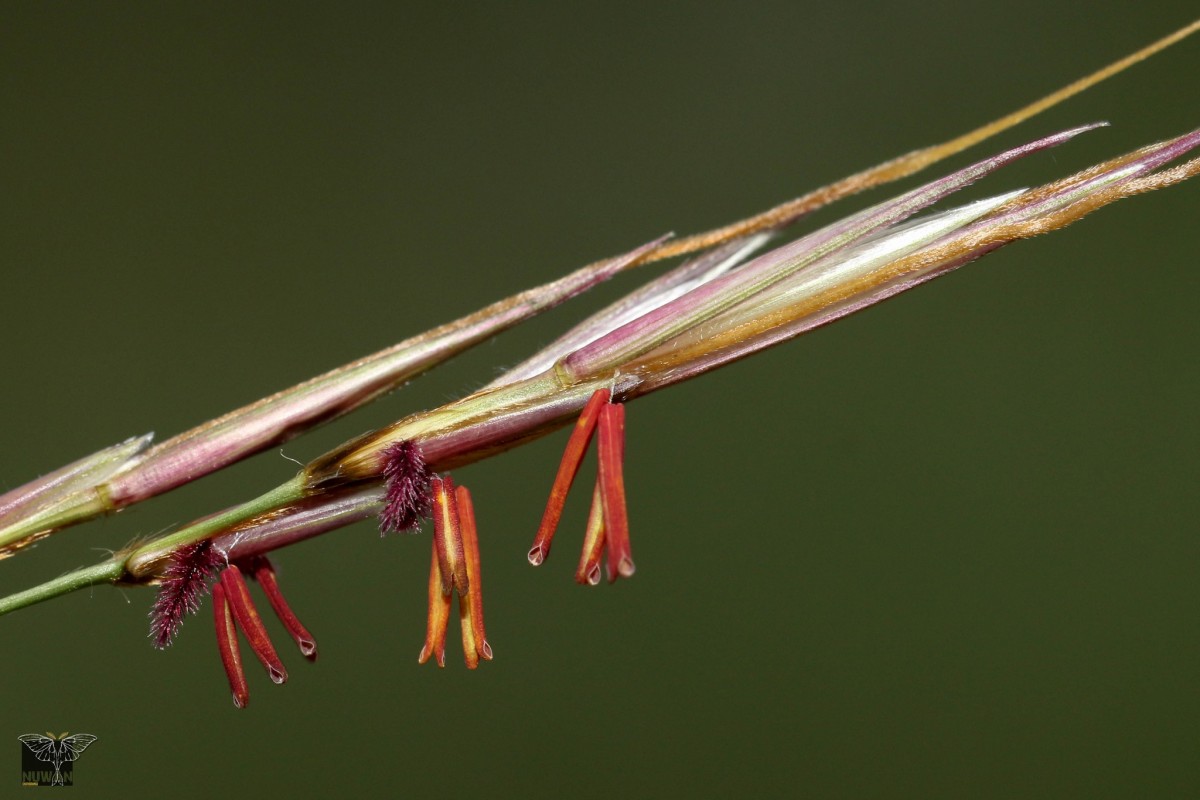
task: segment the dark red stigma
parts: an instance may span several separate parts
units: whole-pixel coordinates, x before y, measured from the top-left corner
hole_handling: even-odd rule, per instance
[[[223,561],[221,555],[212,545],[211,540],[205,539],[180,547],[174,554],[166,570],[158,593],[151,611],[151,634],[156,648],[163,649],[169,645],[183,623],[184,617],[197,611],[201,600],[209,591],[209,581]]]
[[[432,472],[427,465],[418,445],[409,439],[389,445],[383,452],[384,466],[383,473],[386,479],[385,505],[380,515],[380,528],[382,534],[391,531],[417,531],[423,520],[430,517],[431,511]]]

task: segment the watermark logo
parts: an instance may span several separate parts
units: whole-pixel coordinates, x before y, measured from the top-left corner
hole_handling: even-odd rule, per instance
[[[53,733],[20,735],[22,764],[22,786],[73,786],[73,763],[99,737],[84,733],[70,735],[63,733],[56,737]]]

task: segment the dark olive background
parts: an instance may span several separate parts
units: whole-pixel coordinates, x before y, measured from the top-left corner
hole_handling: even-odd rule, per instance
[[[571,583],[586,503],[573,497],[553,559],[536,572],[523,561],[563,444],[563,433],[456,473],[474,491],[482,528],[489,631],[497,659],[468,674],[453,633],[445,671],[415,664],[423,633],[427,536],[381,538],[365,523],[280,553],[284,590],[322,645],[315,667],[282,646],[292,679],[278,689],[251,663],[251,707],[231,707],[206,608],[166,653],[146,642],[148,591],[95,588],[1,620],[0,785],[18,792],[18,733],[88,731],[101,738],[76,765],[79,796],[327,795],[376,790],[423,796],[1184,797],[1200,790],[1197,494],[1197,192],[1195,183],[1113,207],[1062,233],[1011,247],[948,278],[775,350],[630,406],[627,474],[637,578],[589,591]],[[1194,3],[942,4],[508,4],[440,11],[391,5],[185,7],[30,3],[6,6],[0,26],[0,257],[4,266],[3,489],[101,447],[151,429],[164,438],[214,415],[665,231],[691,232],[732,220],[879,161],[970,129],[1188,22]],[[951,163],[1078,123],[1108,118],[1114,126],[990,178],[972,197],[1039,182],[1200,124],[1200,38],[1180,46]],[[101,558],[102,552],[257,493],[289,477],[296,467],[274,451],[129,512],[67,533],[0,566],[5,593]],[[304,461],[358,432],[468,392],[643,276],[630,275],[448,364],[369,408],[282,449]],[[815,225],[885,196],[876,192],[815,216]]]

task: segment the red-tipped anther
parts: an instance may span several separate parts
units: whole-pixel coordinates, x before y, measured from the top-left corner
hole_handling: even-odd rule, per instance
[[[460,596],[466,596],[469,589],[469,582],[461,534],[456,496],[452,479],[448,475],[440,478],[434,477],[432,483],[435,549],[439,559],[443,593],[448,595],[453,587]]]
[[[428,608],[427,631],[424,645],[419,656],[418,663],[423,664],[433,657],[439,667],[445,667],[445,641],[450,612],[451,596],[443,591],[443,581],[436,544],[432,549],[430,575],[428,586]]]
[[[605,547],[605,527],[603,511],[603,503],[599,481],[595,486],[580,561],[575,576],[576,583],[590,585],[598,585],[601,577],[600,561]]]
[[[238,708],[244,708],[248,703],[248,688],[242,664],[238,640],[231,609],[222,584],[218,581],[212,588],[215,628],[219,652],[230,686],[234,705]]]
[[[475,632],[471,618],[471,596],[460,595],[458,599],[460,622],[464,656],[465,663],[468,669],[476,669],[479,662],[479,653],[476,641]]]
[[[609,583],[620,577],[630,577],[635,573],[635,568],[631,555],[623,473],[624,441],[624,406],[619,404],[607,404],[602,409],[599,422],[599,481],[602,503],[608,559],[607,568]]]
[[[466,568],[470,587],[467,596],[460,595],[459,603],[465,662],[471,670],[477,667],[479,659],[492,660],[493,652],[487,640],[483,612],[480,551],[472,500],[468,490],[460,484],[455,490]]]
[[[547,505],[533,545],[528,553],[528,560],[535,566],[541,565],[548,556],[552,540],[561,517],[567,494],[578,471],[584,455],[594,433],[601,410],[609,401],[611,396],[608,389],[599,389],[594,393],[585,406],[571,434],[553,484]]]
[[[303,656],[311,661],[317,660],[317,646],[314,638],[296,617],[279,589],[273,566],[266,556],[258,556],[249,563],[253,576],[262,588],[278,618],[295,641]]]
[[[272,681],[277,684],[282,684],[287,680],[287,673],[270,641],[261,619],[250,597],[247,585],[237,565],[230,565],[221,573],[221,581],[228,603],[232,609],[233,615],[255,654],[267,670]]]

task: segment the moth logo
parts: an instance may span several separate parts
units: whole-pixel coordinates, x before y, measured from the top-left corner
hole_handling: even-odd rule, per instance
[[[22,786],[64,786],[73,785],[73,763],[99,737],[84,733],[70,735],[63,733],[56,737],[51,732],[46,735],[36,734],[25,734],[18,737],[22,744]]]

